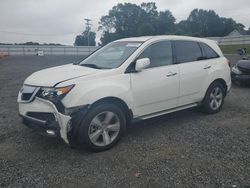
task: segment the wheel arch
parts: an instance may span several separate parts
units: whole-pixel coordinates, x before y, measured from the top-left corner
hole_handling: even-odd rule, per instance
[[[225,90],[225,97],[227,93],[227,86],[226,81],[222,78],[218,78],[214,80],[213,80],[206,89],[207,90],[203,91],[203,93],[202,97],[203,95],[201,103],[203,102],[208,91],[208,90],[212,84],[216,83],[217,82],[222,84]]]
[[[209,85],[208,89],[212,84],[213,84],[217,82],[221,83],[223,85],[225,92],[225,97],[227,93],[227,88],[228,90],[226,82],[224,79],[220,78],[219,78],[215,80]]]
[[[126,103],[125,101],[117,97],[113,97],[109,96],[111,97],[105,97],[98,100],[93,103],[90,108],[92,108],[102,103],[109,103],[114,104],[121,108],[124,113],[126,117],[126,121],[128,125],[132,120],[133,118],[133,113],[132,111]]]

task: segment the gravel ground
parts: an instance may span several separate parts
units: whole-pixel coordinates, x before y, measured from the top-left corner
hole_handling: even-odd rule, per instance
[[[84,150],[70,148],[59,139],[52,139],[35,134],[30,130],[22,125],[21,120],[18,116],[18,110],[16,100],[18,92],[25,78],[33,72],[44,68],[76,61],[79,57],[66,56],[36,57],[22,56],[24,57],[8,57],[0,61],[0,111],[0,187],[121,187],[240,187],[250,187],[250,88],[233,86],[231,92],[226,98],[223,110],[219,113],[214,115],[205,115],[194,109],[187,110],[162,116],[135,124],[129,128],[126,135],[115,147],[108,151],[99,153],[91,153]],[[236,61],[236,57],[231,57],[232,62]]]

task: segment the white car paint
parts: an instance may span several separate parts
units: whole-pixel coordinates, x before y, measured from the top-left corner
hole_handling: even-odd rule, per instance
[[[206,39],[176,36],[156,36],[152,37],[142,37],[123,39],[117,41],[123,41],[144,42],[122,65],[115,69],[101,70],[73,65],[64,65],[39,71],[33,74],[25,80],[24,85],[29,85],[41,87],[61,87],[74,84],[75,86],[62,100],[63,105],[67,108],[79,106],[90,105],[101,99],[108,97],[113,97],[118,98],[125,102],[129,108],[133,113],[133,118],[141,117],[143,119],[198,105],[204,97],[208,87],[215,79],[222,79],[226,82],[228,90],[231,86],[230,69],[227,64],[227,60],[223,55],[216,42]],[[125,74],[127,68],[143,50],[152,44],[161,41],[167,41],[171,40],[184,40],[202,42],[210,46],[221,57],[215,59],[165,66],[147,69],[137,73],[133,73]],[[59,113],[51,102],[42,100],[36,96],[34,101],[25,104],[19,97],[19,113],[24,116],[30,111],[41,112],[51,112],[55,114],[60,125],[62,138],[68,143],[67,136],[67,131],[71,117],[67,115]],[[168,77],[168,74],[175,74],[174,76]],[[212,67],[206,70],[207,65]]]
[[[179,86],[178,65],[172,65],[168,66],[165,66],[152,68],[143,70],[140,74],[131,74],[131,94],[133,98],[134,103],[134,107],[133,112],[136,116],[145,116],[145,115],[165,110],[177,107],[178,99]],[[168,74],[175,74],[178,76],[167,77]]]
[[[58,83],[63,81],[72,79],[85,76],[92,75],[104,72],[103,70],[94,69],[86,67],[82,67],[71,64],[60,66],[45,69],[34,73],[27,78],[24,83],[30,85],[42,86],[47,87],[52,87]]]

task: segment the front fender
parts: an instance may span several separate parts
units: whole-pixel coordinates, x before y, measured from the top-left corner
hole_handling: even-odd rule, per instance
[[[90,104],[92,104],[97,101],[103,98],[108,97],[114,97],[118,98],[122,100],[126,103],[128,107],[132,109],[133,107],[131,90],[130,85],[130,76],[128,74],[124,74],[120,75],[116,75],[108,78],[89,80],[85,82],[76,83],[74,88],[62,101],[66,108]]]
[[[116,86],[106,85],[108,86],[97,87],[99,88],[94,88],[86,93],[77,100],[76,103],[77,104],[82,103],[80,102],[84,101],[84,103],[92,104],[99,100],[103,98],[109,97],[113,97],[118,98],[122,100],[131,108],[132,100],[131,96],[130,91],[125,88],[117,86]]]

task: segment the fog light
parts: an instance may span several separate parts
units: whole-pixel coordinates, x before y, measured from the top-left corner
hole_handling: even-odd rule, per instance
[[[55,131],[51,130],[46,130],[46,133],[51,136],[55,136],[56,135]]]

